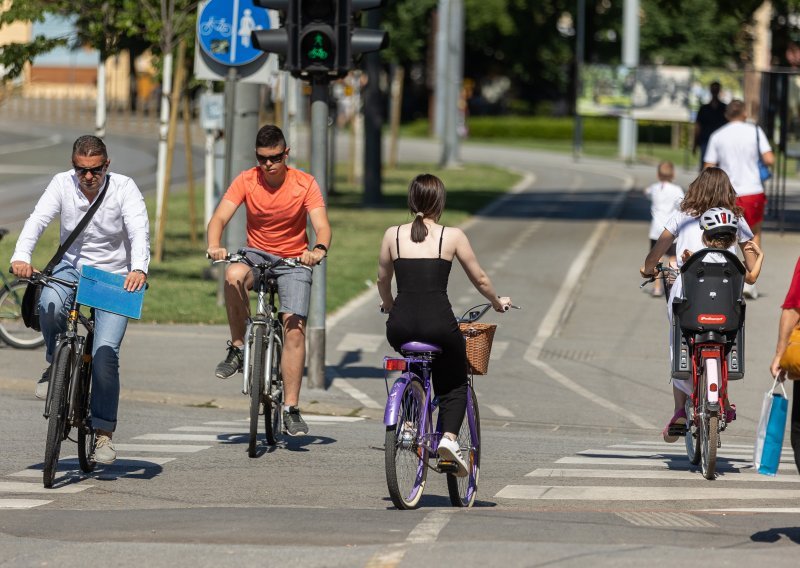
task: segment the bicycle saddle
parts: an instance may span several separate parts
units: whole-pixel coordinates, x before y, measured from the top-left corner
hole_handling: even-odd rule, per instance
[[[401,346],[401,352],[420,353],[428,352],[435,353],[440,353],[443,351],[439,346],[422,342],[413,341],[405,343]]]

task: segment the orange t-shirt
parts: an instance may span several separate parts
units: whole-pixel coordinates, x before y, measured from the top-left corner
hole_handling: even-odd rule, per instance
[[[298,256],[309,247],[306,231],[307,221],[307,213],[325,205],[319,186],[312,175],[293,168],[288,168],[284,182],[279,188],[272,188],[262,182],[259,167],[254,167],[238,175],[222,197],[238,206],[245,201],[246,207],[247,245],[285,258]]]

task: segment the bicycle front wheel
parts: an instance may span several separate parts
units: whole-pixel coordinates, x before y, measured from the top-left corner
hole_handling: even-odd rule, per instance
[[[447,483],[451,504],[456,507],[471,507],[474,503],[477,491],[480,467],[480,420],[477,400],[474,390],[468,386],[466,413],[458,435],[458,443],[469,468],[468,474],[460,478],[451,473],[447,473]]]
[[[26,282],[16,280],[0,291],[0,338],[10,346],[20,349],[33,349],[44,345],[44,338],[40,332],[26,327],[22,318],[21,309],[22,300],[27,286]]]
[[[250,347],[250,368],[249,372],[250,406],[250,423],[248,455],[252,458],[257,456],[257,437],[260,411],[264,395],[265,343],[265,331],[263,326],[257,325],[254,330]]]
[[[95,430],[91,427],[90,412],[91,388],[91,379],[92,367],[91,362],[82,364],[79,381],[76,385],[79,390],[76,397],[78,408],[74,409],[77,419],[77,438],[79,463],[82,471],[86,473],[91,473],[96,468],[96,463],[92,458],[92,453],[96,440]]]
[[[713,358],[705,358],[702,378],[701,403],[702,413],[699,427],[700,431],[701,455],[701,468],[703,476],[709,480],[715,479],[716,456],[719,441],[719,420],[718,411],[712,411],[708,409],[708,384],[715,381],[718,386],[720,382],[720,360]]]
[[[49,405],[49,412],[43,473],[43,483],[45,488],[52,488],[57,469],[61,443],[67,436],[68,392],[72,369],[72,346],[70,342],[64,340],[59,346],[51,370],[48,401]]]
[[[272,446],[277,445],[277,435],[281,430],[281,422],[283,403],[283,385],[281,372],[282,342],[282,327],[280,323],[276,323],[268,344],[266,366],[268,371],[266,394],[264,398],[264,417],[267,443]]]
[[[427,475],[428,451],[426,444],[429,440],[428,432],[422,432],[425,397],[422,385],[416,380],[412,380],[406,386],[402,393],[397,423],[386,428],[385,441],[385,467],[388,490],[393,504],[399,509],[416,509],[423,494]]]

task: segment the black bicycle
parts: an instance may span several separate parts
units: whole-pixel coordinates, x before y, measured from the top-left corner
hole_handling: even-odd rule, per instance
[[[275,299],[278,290],[276,268],[282,266],[311,268],[301,264],[295,258],[278,258],[258,250],[248,248],[237,251],[214,263],[227,262],[241,262],[256,270],[253,288],[257,295],[256,312],[247,322],[243,359],[243,382],[242,393],[250,396],[250,426],[248,452],[249,457],[257,457],[257,440],[259,416],[264,415],[266,441],[271,447],[277,444],[276,434],[282,429],[282,411],[284,395],[281,361],[283,346],[283,327],[278,315]],[[247,257],[247,253],[254,253],[262,257],[263,262],[256,262]]]
[[[68,312],[66,331],[58,335],[50,372],[44,415],[48,422],[43,473],[43,483],[46,488],[52,488],[56,474],[61,445],[64,440],[69,439],[77,443],[80,468],[84,473],[92,473],[96,464],[92,457],[96,434],[91,424],[90,408],[92,365],[92,350],[94,334],[94,311],[90,310],[88,317],[80,312],[80,305],[75,294]],[[29,280],[47,286],[52,282],[77,291],[78,283],[35,272]],[[69,438],[72,428],[76,433],[76,440]],[[79,322],[86,331],[85,336],[80,333]]]
[[[40,332],[26,327],[22,318],[21,306],[23,297],[28,283],[23,280],[7,278],[4,273],[0,272],[0,339],[12,347],[20,349],[34,349],[40,347],[44,344],[44,338]],[[8,233],[8,229],[0,228],[0,241]]]

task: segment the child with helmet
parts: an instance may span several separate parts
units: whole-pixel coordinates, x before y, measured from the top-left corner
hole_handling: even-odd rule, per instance
[[[742,251],[747,272],[745,281],[752,284],[759,275],[763,261],[763,253],[753,240],[753,234],[749,226],[742,216],[742,210],[735,203],[736,195],[727,175],[721,168],[709,167],[701,172],[689,186],[679,211],[668,220],[661,235],[647,256],[640,270],[641,277],[649,278],[654,275],[656,264],[674,242],[678,253],[678,269],[682,266],[693,252],[706,248],[726,248],[733,251],[733,245],[738,242]],[[665,442],[672,443],[678,440],[677,432],[686,424],[685,403],[692,390],[687,380],[673,380],[674,414],[662,432]],[[672,314],[671,301],[682,294],[682,284],[680,274],[672,287],[667,305],[670,334],[670,358],[673,357]],[[730,414],[729,419],[735,418],[735,411]]]

